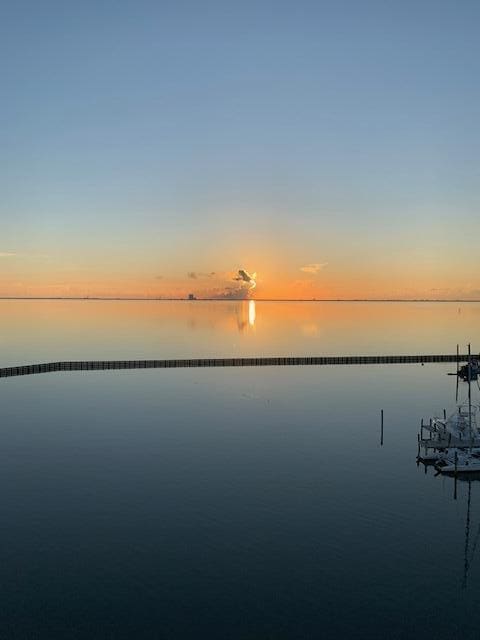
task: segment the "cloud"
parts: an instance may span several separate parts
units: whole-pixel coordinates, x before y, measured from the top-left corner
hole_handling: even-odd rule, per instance
[[[307,273],[312,274],[316,274],[321,270],[329,264],[325,262],[326,263],[314,263],[308,264],[300,268],[301,271]]]
[[[214,271],[207,273],[191,271],[187,273],[187,277],[191,279],[206,278],[210,278],[216,275]]]
[[[241,300],[248,299],[251,295],[252,286],[250,281],[246,281],[238,278],[238,272],[230,272],[212,271],[208,272],[194,271],[189,271],[186,275],[191,280],[195,281],[195,286],[202,298],[233,300]]]
[[[233,279],[234,281],[241,282],[243,286],[247,285],[250,290],[256,289],[256,280],[257,276],[254,272],[251,276],[245,269],[239,269],[236,276]]]
[[[47,254],[39,254],[21,253],[6,251],[0,251],[0,258],[5,258],[16,257],[22,259],[26,259],[30,260],[32,259],[36,260],[37,259],[48,259],[51,257]]]
[[[222,286],[213,288],[206,291],[204,295],[207,297],[214,299],[239,300],[250,299],[252,292],[251,284],[244,281],[238,281],[236,278],[236,273],[225,272],[227,273],[217,273],[216,276],[220,281],[222,279],[227,281]]]
[[[431,288],[430,292],[440,297],[450,297],[460,298],[465,297],[467,298],[472,297],[476,297],[480,296],[480,289],[469,283],[467,285],[461,286],[454,288],[448,288],[444,287],[438,288]]]
[[[217,299],[227,299],[236,300],[247,299],[250,293],[250,289],[243,287],[226,287],[223,291],[216,290],[212,293],[210,297]]]

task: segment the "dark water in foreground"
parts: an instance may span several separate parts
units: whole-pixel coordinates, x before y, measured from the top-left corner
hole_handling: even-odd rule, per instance
[[[469,483],[460,483],[456,502],[453,498],[453,482],[416,466],[416,435],[420,418],[453,407],[455,391],[448,364],[312,368],[144,371],[58,374],[1,380],[0,519],[0,638],[273,638],[479,638],[479,583],[480,482],[470,484],[470,524],[466,531]],[[67,351],[87,358],[88,335],[81,328],[88,326],[95,342],[104,319],[87,314],[75,341],[48,339],[28,351],[29,330],[2,320],[2,345],[6,365],[35,360],[40,351]],[[114,325],[124,327],[106,342],[109,351],[116,339],[118,358],[143,349],[150,339],[155,356],[172,355],[171,334],[141,331],[135,343],[138,324],[119,310]],[[295,333],[295,321],[283,326],[280,332],[268,331],[279,344],[284,340],[322,355],[322,329]],[[438,322],[450,327],[445,351],[454,350],[456,341],[474,340],[475,310],[467,323],[445,308]],[[324,334],[340,323],[338,344],[328,343],[329,353],[355,341],[348,308],[323,328]],[[395,337],[390,352],[413,353],[420,340],[416,326],[403,318],[403,335]],[[207,349],[206,332],[219,339],[227,356],[230,337],[237,339],[238,326],[227,324],[203,330],[202,348]],[[242,351],[256,356],[274,349],[260,329],[242,342]],[[382,324],[371,310],[378,342],[388,345],[388,334],[402,325]],[[182,358],[193,340],[185,326],[176,353]],[[425,352],[434,352],[439,328],[433,323]],[[385,446],[379,445],[381,407],[385,410]],[[12,345],[23,343],[22,357],[15,361]],[[257,303],[255,323],[244,330],[253,332],[262,307]],[[368,327],[359,327],[359,339],[367,341]],[[398,347],[410,335],[412,349]],[[409,320],[427,311],[411,310]]]

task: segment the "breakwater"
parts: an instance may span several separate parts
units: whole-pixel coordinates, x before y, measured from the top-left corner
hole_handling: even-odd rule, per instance
[[[399,355],[357,356],[328,356],[268,357],[214,358],[180,359],[146,360],[69,361],[32,364],[0,368],[0,378],[59,372],[97,371],[110,370],[145,369],[203,368],[226,367],[303,366],[352,365],[418,364],[468,362],[468,355],[440,355]]]

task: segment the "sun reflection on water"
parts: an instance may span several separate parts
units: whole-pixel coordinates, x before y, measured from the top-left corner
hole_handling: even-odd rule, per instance
[[[256,318],[256,312],[255,301],[253,300],[249,300],[248,311],[248,318],[249,326],[254,327]]]

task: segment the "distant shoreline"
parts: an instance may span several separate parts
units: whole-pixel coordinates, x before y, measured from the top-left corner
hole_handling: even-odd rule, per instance
[[[392,299],[386,298],[382,299],[356,298],[349,299],[337,298],[328,298],[322,299],[318,298],[296,299],[278,299],[256,298],[197,298],[193,299],[179,298],[160,298],[156,297],[152,298],[114,297],[96,297],[92,296],[84,297],[53,296],[45,297],[37,296],[33,297],[13,296],[0,296],[1,301],[9,300],[44,301],[59,301],[63,300],[74,301],[124,301],[147,302],[166,302],[170,301],[181,302],[247,302],[251,300],[258,302],[384,302],[403,303],[407,302],[426,303],[479,303],[480,299],[425,299],[421,298],[415,299]]]

